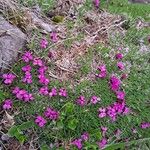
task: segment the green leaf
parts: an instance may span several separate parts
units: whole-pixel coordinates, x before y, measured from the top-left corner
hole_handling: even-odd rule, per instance
[[[75,130],[77,126],[78,122],[78,120],[76,119],[71,119],[73,120],[69,120],[68,124],[68,128],[72,130]]]
[[[54,21],[56,23],[60,23],[64,21],[64,16],[56,15],[58,16],[54,16],[52,19],[52,21]]]
[[[57,122],[57,127],[60,129],[62,129],[64,126],[63,122],[61,120]]]
[[[39,149],[44,150],[49,150],[50,149],[48,145],[46,144],[42,144],[41,148]]]
[[[13,126],[8,130],[8,134],[13,137],[14,137],[16,132],[18,132],[17,126]]]
[[[85,145],[85,150],[91,150],[89,149],[96,150],[97,150],[98,146],[97,145],[92,143],[86,142]]]
[[[29,122],[25,122],[17,127],[21,130],[26,130],[32,127],[33,127],[34,123],[33,125],[33,121],[27,121]]]
[[[65,111],[68,113],[69,113],[73,112],[74,108],[74,104],[70,102],[68,102],[65,107]]]
[[[96,140],[100,140],[102,137],[100,129],[96,129],[92,131],[91,132],[91,137]]]

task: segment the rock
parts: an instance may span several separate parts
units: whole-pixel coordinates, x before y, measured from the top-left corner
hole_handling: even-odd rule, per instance
[[[16,27],[12,25],[8,22],[1,16],[0,17],[0,71],[6,68],[13,62],[14,62],[17,57],[18,53],[18,52],[24,45],[26,41],[26,36],[21,30]]]
[[[146,3],[144,4],[149,3],[150,3],[150,0],[129,0],[130,2],[135,3]]]

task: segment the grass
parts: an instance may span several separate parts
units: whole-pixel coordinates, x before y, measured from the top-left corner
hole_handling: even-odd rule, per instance
[[[146,20],[149,20],[147,13],[149,9],[149,5],[129,4],[126,1],[122,1],[114,0],[109,6],[108,10],[112,13],[125,14],[130,18],[130,28],[128,29],[125,37],[118,37],[115,39],[110,39],[110,47],[108,48],[98,43],[89,49],[87,54],[82,58],[78,59],[81,66],[81,70],[77,73],[76,78],[80,79],[92,71],[91,65],[92,61],[96,55],[105,63],[108,71],[108,77],[102,80],[98,79],[93,81],[89,80],[84,80],[78,84],[75,84],[73,88],[70,88],[70,82],[60,82],[56,80],[50,82],[49,88],[55,87],[59,88],[65,86],[69,94],[67,99],[61,97],[51,98],[39,95],[38,90],[41,85],[38,82],[36,74],[37,74],[35,66],[32,72],[34,81],[32,85],[27,85],[20,82],[23,75],[20,68],[25,65],[22,61],[16,62],[12,68],[13,72],[17,74],[18,78],[12,86],[18,86],[34,94],[35,100],[29,104],[20,102],[10,93],[11,86],[9,87],[2,84],[0,86],[0,102],[7,98],[11,98],[14,103],[14,108],[18,110],[20,113],[14,117],[16,126],[21,125],[25,122],[31,121],[33,122],[36,114],[42,115],[45,108],[51,106],[60,111],[60,117],[58,121],[48,121],[47,125],[42,129],[37,126],[33,123],[26,129],[24,133],[27,137],[26,142],[31,140],[30,133],[35,133],[35,136],[39,138],[35,143],[41,146],[41,150],[45,150],[52,143],[56,143],[58,142],[67,144],[72,139],[80,137],[82,133],[86,131],[90,133],[90,142],[84,143],[84,147],[93,146],[99,149],[95,145],[97,141],[101,140],[102,136],[100,129],[101,126],[107,126],[108,128],[107,136],[111,139],[108,144],[114,148],[108,147],[106,149],[116,150],[118,145],[118,147],[124,149],[125,145],[124,140],[128,139],[131,146],[129,149],[133,149],[146,144],[145,148],[149,142],[149,137],[150,129],[141,130],[140,125],[142,121],[150,122],[149,112],[150,110],[149,101],[150,95],[149,91],[150,77],[149,53],[139,53],[139,39],[144,38],[145,40],[145,44],[148,45],[146,38],[150,33],[148,29],[137,30],[134,25],[135,19],[140,16]],[[120,75],[122,75],[115,65],[116,61],[109,58],[109,53],[113,47],[117,51],[118,43],[123,43],[124,47],[129,47],[129,51],[125,56],[123,60],[131,63],[130,73],[128,79],[124,80],[122,87],[126,92],[126,97],[127,105],[132,109],[132,113],[126,116],[119,116],[116,122],[110,123],[108,118],[100,119],[97,117],[98,113],[97,112],[98,108],[107,106],[113,103],[116,98],[115,94],[110,90],[108,82],[111,74],[114,73]],[[101,101],[96,105],[88,105],[82,108],[76,105],[75,101],[80,95],[84,95],[88,100],[93,95],[100,97]],[[120,143],[114,136],[114,133],[118,129],[122,130]],[[38,44],[33,41],[29,44],[29,48],[34,50],[39,49]],[[71,47],[72,40],[66,40],[64,43],[67,49]],[[85,10],[89,10],[91,8],[90,1],[86,1],[84,8]],[[39,51],[40,56],[47,54],[48,50],[45,50],[45,52]],[[132,128],[137,128],[137,134],[132,134]],[[68,28],[72,29],[73,24],[68,21]],[[138,143],[138,139],[143,139],[148,138],[143,144],[140,140]],[[85,35],[82,35],[74,39],[79,40]],[[55,145],[53,149],[59,150]],[[28,2],[28,4],[33,4],[33,1]],[[69,149],[73,150],[76,148],[72,147]],[[95,148],[87,148],[87,150],[93,149]],[[44,0],[41,4],[45,5]]]

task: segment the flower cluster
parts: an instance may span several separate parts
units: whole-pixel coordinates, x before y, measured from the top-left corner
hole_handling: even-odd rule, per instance
[[[90,102],[93,104],[97,104],[98,102],[99,100],[100,102],[100,98],[96,96],[92,96]]]
[[[106,146],[107,143],[107,139],[106,138],[102,138],[98,143],[99,148],[102,149]]]
[[[52,108],[48,107],[44,113],[44,114],[48,119],[53,120],[57,120],[59,117],[59,112],[57,111]]]
[[[43,49],[47,48],[48,44],[48,41],[45,39],[41,39],[40,43],[40,47]]]
[[[65,88],[60,88],[59,92],[59,96],[66,97],[67,97],[67,92]]]
[[[25,65],[27,66],[22,67],[22,71],[26,72],[25,73],[25,77],[24,75],[23,82],[26,83],[31,84],[32,83],[32,79],[31,70],[32,69],[30,65]]]
[[[114,75],[112,75],[110,79],[110,86],[112,90],[112,91],[116,91],[119,90],[121,83],[120,79],[116,76]]]
[[[50,98],[51,97],[57,96],[57,89],[56,88],[52,88],[49,94]]]
[[[12,92],[16,97],[16,98],[25,102],[28,102],[33,100],[34,99],[32,94],[29,93],[25,90],[18,88],[20,87],[15,87]]]
[[[11,84],[12,84],[12,83],[16,77],[15,75],[11,73],[6,73],[8,74],[3,74],[2,78],[4,79],[4,83],[8,85]]]
[[[100,70],[99,74],[96,74],[96,77],[101,78],[105,78],[107,74],[106,66],[104,65],[100,65],[98,68],[99,72]]]
[[[37,116],[35,120],[35,123],[40,127],[44,127],[44,125],[45,125],[47,121],[41,116]]]
[[[3,109],[8,110],[12,108],[12,100],[8,99],[6,100],[5,100],[3,105]]]
[[[76,146],[77,149],[81,150],[83,146],[82,142],[88,141],[89,139],[89,134],[86,132],[84,132],[81,136],[80,138],[76,139],[71,142],[72,145]]]
[[[125,66],[124,66],[123,62],[119,61],[121,62],[117,62],[117,65],[118,69],[123,70],[124,70]]]
[[[39,92],[41,95],[45,95],[45,96],[49,94],[48,87],[46,86],[42,87],[41,87],[39,91]]]
[[[58,36],[56,32],[52,32],[50,35],[50,37],[52,41],[53,43],[54,41],[54,43],[58,41]]]
[[[86,104],[86,100],[84,96],[80,96],[76,101],[77,104],[81,106],[85,106]]]
[[[141,128],[143,129],[150,128],[150,122],[145,122],[141,123]]]
[[[117,53],[116,55],[116,59],[119,60],[121,60],[123,58],[123,54],[121,53]]]
[[[28,62],[33,60],[33,57],[31,52],[27,51],[27,53],[26,51],[22,57],[22,60],[27,63]]]

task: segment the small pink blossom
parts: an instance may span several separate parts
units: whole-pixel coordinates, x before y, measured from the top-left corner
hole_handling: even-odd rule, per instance
[[[99,111],[99,118],[103,118],[106,117],[106,108],[99,108],[98,113]]]
[[[24,78],[21,80],[25,83],[30,84],[32,83],[32,76],[30,72],[26,71],[25,74]]]
[[[102,149],[106,146],[107,142],[107,139],[105,138],[101,138],[103,139],[99,142],[98,143],[100,149]]]
[[[67,97],[67,90],[64,88],[60,88],[59,91],[59,96]]]
[[[38,73],[41,74],[45,74],[45,72],[48,68],[47,67],[43,65],[44,66],[42,66],[38,69]]]
[[[122,80],[127,79],[128,75],[126,74],[122,74],[121,77]]]
[[[43,49],[47,48],[48,44],[48,41],[45,39],[41,39],[40,43],[40,47]]]
[[[106,133],[108,129],[109,128],[102,126],[101,128],[102,134],[104,137]]]
[[[126,107],[125,106],[123,113],[125,115],[129,114],[130,112],[130,108]]]
[[[59,112],[49,107],[48,107],[44,113],[45,116],[51,120],[57,120],[59,117]]]
[[[120,129],[118,129],[115,131],[115,135],[117,139],[119,139],[122,132]]]
[[[33,57],[31,52],[27,51],[26,51],[22,57],[22,59],[24,62],[28,62],[33,60]]]
[[[82,139],[76,139],[70,143],[75,146],[76,146],[78,150],[81,150],[82,148]]]
[[[27,65],[22,67],[22,71],[26,72],[30,72],[32,68],[31,67],[30,65]]]
[[[86,105],[86,100],[84,96],[80,96],[76,101],[76,103],[82,107]]]
[[[100,65],[98,68],[98,71],[99,69],[100,73],[95,75],[99,78],[105,78],[107,74],[106,66],[104,65]]]
[[[116,121],[117,113],[114,107],[112,106],[113,107],[109,106],[107,108],[107,114],[111,119],[112,121]]]
[[[93,104],[99,103],[97,102],[100,101],[100,100],[101,99],[96,96],[92,96],[90,102]]]
[[[142,122],[140,126],[142,129],[150,128],[150,122]]]
[[[35,120],[35,123],[40,127],[44,127],[47,121],[41,116],[37,116]]]
[[[121,83],[120,79],[114,75],[112,75],[110,79],[110,85],[112,90],[115,91],[119,90]]]
[[[117,91],[116,93],[118,101],[119,100],[124,100],[125,98],[125,92],[123,91]]]
[[[43,66],[43,63],[41,59],[39,58],[34,58],[33,63],[33,65],[36,65],[40,67]]]
[[[4,83],[8,85],[11,84],[12,84],[12,83],[16,77],[15,75],[11,73],[6,73],[8,74],[3,74],[2,78],[4,79]]]
[[[39,79],[39,83],[46,85],[48,85],[50,81],[50,80],[43,75],[39,75],[38,77]]]
[[[58,40],[58,36],[56,32],[52,32],[50,35],[52,42],[57,42]]]
[[[56,96],[57,94],[57,89],[56,88],[52,88],[49,94],[50,97]]]
[[[43,95],[48,95],[49,94],[48,89],[48,87],[41,87],[39,91],[40,94]]]
[[[118,61],[117,66],[120,70],[124,70],[124,66],[123,62],[119,62]]]
[[[89,133],[85,132],[81,135],[81,139],[84,141],[88,141],[89,139]]]
[[[94,0],[95,6],[98,8],[100,4],[100,0]]]
[[[118,53],[117,55],[116,53],[116,59],[122,59],[123,58],[123,54],[122,53]]]
[[[12,100],[8,99],[6,100],[5,100],[3,105],[3,109],[8,110],[12,108]]]

